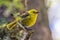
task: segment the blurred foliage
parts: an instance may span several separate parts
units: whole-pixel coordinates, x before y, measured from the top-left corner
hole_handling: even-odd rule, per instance
[[[5,19],[3,20],[3,19],[0,20],[0,25],[3,25],[4,24],[5,25],[6,23],[8,23],[8,20],[7,21],[5,21],[6,20],[6,17],[9,17],[10,14],[13,13],[15,17],[15,16],[20,14],[20,11],[23,11],[24,10],[24,5],[22,3],[21,0],[0,0],[0,9],[1,7],[6,6],[6,9],[4,10],[4,9],[1,9],[1,10],[4,10],[4,12],[2,14],[5,14],[3,16],[5,16]],[[2,22],[1,21],[2,20]],[[1,13],[0,13],[1,14]],[[19,13],[19,14],[18,13]]]
[[[11,10],[11,9],[15,7],[19,9],[19,10],[23,10],[24,8],[23,3],[22,5],[21,0],[0,0],[0,6],[4,5],[8,7],[7,9]]]

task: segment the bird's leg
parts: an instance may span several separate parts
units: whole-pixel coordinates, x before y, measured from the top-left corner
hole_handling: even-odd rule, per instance
[[[18,22],[18,25],[25,30],[26,30],[23,25]]]

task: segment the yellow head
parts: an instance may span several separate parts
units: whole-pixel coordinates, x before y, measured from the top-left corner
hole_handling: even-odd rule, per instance
[[[32,9],[27,12],[30,14],[36,14],[34,15],[38,14],[38,11],[36,9]]]

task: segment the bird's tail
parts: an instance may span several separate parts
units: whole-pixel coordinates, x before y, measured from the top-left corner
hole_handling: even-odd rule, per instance
[[[20,22],[21,18],[19,17],[17,18],[12,22],[8,24],[7,23],[7,28],[10,30],[16,26],[19,20]]]

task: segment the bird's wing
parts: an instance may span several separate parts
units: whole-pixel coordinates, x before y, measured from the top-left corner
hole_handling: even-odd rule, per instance
[[[30,15],[27,13],[26,14],[21,16],[23,18],[25,18]]]
[[[30,15],[28,14],[24,16],[23,15],[23,20],[21,22],[23,26],[27,26],[27,22],[28,23],[30,19]]]

